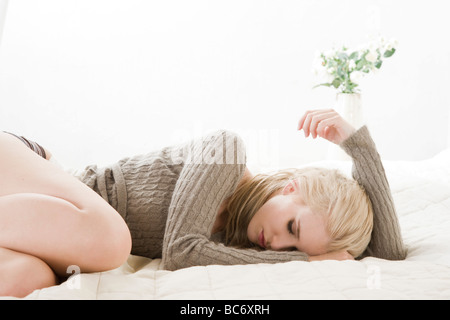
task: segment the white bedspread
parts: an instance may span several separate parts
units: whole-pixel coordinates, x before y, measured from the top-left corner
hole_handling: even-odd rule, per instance
[[[58,286],[35,291],[26,298],[31,299],[450,299],[450,148],[429,160],[414,162],[384,162],[399,215],[403,236],[409,249],[409,255],[405,261],[389,261],[372,258],[366,258],[360,261],[349,261],[293,262],[274,264],[194,267],[171,272],[160,269],[160,259],[152,260],[136,256],[130,256],[127,262],[119,268],[108,272],[72,276],[68,281]],[[350,162],[324,162],[319,165],[339,167],[349,175],[350,169]]]

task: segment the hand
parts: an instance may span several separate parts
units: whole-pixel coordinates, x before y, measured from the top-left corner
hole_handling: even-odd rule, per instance
[[[354,260],[354,257],[349,253],[345,250],[341,250],[341,251],[330,252],[325,254],[320,255],[312,256],[309,257],[309,261],[315,261],[332,260],[336,260],[340,261],[347,260]]]
[[[300,120],[298,126],[298,130],[304,129],[305,137],[311,135],[314,139],[318,136],[336,144],[340,144],[349,137],[356,131],[355,128],[346,121],[333,109],[324,109],[318,110],[307,111]]]

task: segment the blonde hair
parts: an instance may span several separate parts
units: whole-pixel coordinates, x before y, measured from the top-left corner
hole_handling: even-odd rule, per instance
[[[369,242],[373,226],[373,213],[371,204],[367,195],[355,180],[346,177],[334,169],[330,169],[309,167],[309,168],[282,170],[272,174],[259,174],[241,184],[229,200],[227,207],[229,214],[225,229],[225,237],[228,245],[239,247],[253,247],[247,236],[247,227],[255,213],[278,191],[285,187],[290,180],[297,179],[300,193],[306,205],[310,207],[313,212],[323,214],[327,217],[326,228],[331,239],[327,252],[342,250],[347,250],[352,256],[357,257],[362,254]]]

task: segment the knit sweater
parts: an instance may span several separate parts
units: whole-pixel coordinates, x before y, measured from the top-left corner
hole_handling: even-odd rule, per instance
[[[173,270],[192,266],[216,264],[228,265],[232,264],[273,263],[297,260],[308,261],[308,255],[299,251],[278,251],[249,249],[240,249],[227,246],[211,233],[220,206],[235,190],[245,171],[245,146],[239,136],[229,131],[217,131],[207,136],[182,145],[172,146],[142,155],[122,159],[118,163],[105,167],[89,166],[77,177],[99,194],[122,215],[130,230],[132,238],[132,254],[153,258],[162,258],[164,269]],[[354,159],[353,176],[366,191],[372,202],[374,214],[374,226],[371,241],[365,254],[387,259],[404,259],[406,253],[401,237],[399,225],[389,187],[381,161],[367,128],[363,127],[340,145]]]

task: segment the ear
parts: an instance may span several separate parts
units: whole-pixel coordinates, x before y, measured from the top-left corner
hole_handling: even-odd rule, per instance
[[[297,189],[297,185],[295,180],[289,180],[289,181],[285,186],[282,191],[283,196],[284,195],[288,195],[295,192]]]

